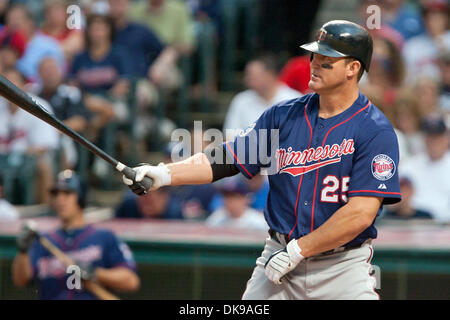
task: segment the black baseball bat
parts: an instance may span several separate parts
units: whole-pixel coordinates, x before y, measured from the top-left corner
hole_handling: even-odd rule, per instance
[[[93,153],[103,159],[124,175],[124,176],[145,188],[145,190],[149,190],[153,183],[152,178],[146,177],[140,182],[135,182],[136,172],[130,168],[118,161],[106,153],[91,142],[70,128],[55,117],[32,97],[20,89],[7,79],[0,75],[0,95],[1,95],[19,107],[37,117],[68,136],[85,147]]]

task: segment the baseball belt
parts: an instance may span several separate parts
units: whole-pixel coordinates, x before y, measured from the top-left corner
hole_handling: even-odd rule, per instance
[[[324,256],[333,254],[343,252],[362,247],[362,245],[366,243],[368,241],[358,244],[353,244],[345,246],[343,246],[333,249],[326,251],[316,255],[317,256]],[[288,235],[279,233],[273,229],[269,229],[268,233],[271,239],[281,244],[281,245],[286,245],[290,240]],[[284,240],[286,242],[283,244],[280,240],[280,238]],[[371,239],[367,240],[370,241]]]

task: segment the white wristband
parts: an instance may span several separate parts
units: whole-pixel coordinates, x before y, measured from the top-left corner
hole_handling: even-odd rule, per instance
[[[160,174],[161,180],[161,186],[166,186],[171,185],[171,176],[170,169],[162,162],[157,165],[162,169],[160,170],[161,176]]]
[[[287,246],[287,250],[291,260],[295,263],[297,264],[305,258],[303,257],[305,256],[301,255],[301,249],[298,245],[298,243],[297,239],[294,239],[290,241]]]

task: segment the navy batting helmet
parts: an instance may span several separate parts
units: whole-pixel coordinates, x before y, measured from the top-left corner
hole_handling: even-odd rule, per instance
[[[78,203],[81,208],[84,208],[86,204],[86,193],[78,176],[74,171],[70,170],[64,170],[58,174],[55,182],[50,191],[53,194],[57,193],[58,191],[73,192],[78,195]]]
[[[360,61],[365,71],[369,71],[373,48],[373,41],[368,31],[358,24],[349,21],[341,20],[334,20],[326,23],[321,27],[317,34],[316,41],[299,46],[308,51],[331,57],[352,57]]]

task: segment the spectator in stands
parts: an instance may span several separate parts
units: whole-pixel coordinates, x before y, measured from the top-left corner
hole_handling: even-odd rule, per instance
[[[280,80],[293,89],[302,93],[302,94],[306,94],[311,92],[308,85],[311,77],[310,72],[310,54],[305,56],[295,57],[289,60],[282,70],[280,74]]]
[[[260,174],[256,174],[252,179],[242,179],[244,184],[247,186],[249,192],[247,196],[249,200],[249,206],[254,209],[262,212],[266,204],[268,194],[269,190],[269,184],[266,176]],[[223,194],[217,193],[211,201],[209,208],[210,211],[213,211],[223,206],[224,200]]]
[[[130,192],[128,192],[123,200],[116,209],[115,214],[116,218],[154,219],[184,219],[180,203],[175,198],[171,196],[169,188],[161,188],[151,192],[144,196],[137,196]]]
[[[447,0],[430,0],[423,3],[422,12],[426,30],[426,33],[413,37],[405,43],[403,54],[406,62],[408,74],[408,80],[412,81],[419,75],[424,74],[439,79],[440,75],[439,69],[437,63],[440,52],[450,49],[449,11],[450,7]]]
[[[402,33],[391,26],[388,21],[384,21],[383,12],[381,12],[381,20],[379,26],[373,26],[370,24],[375,22],[374,17],[374,10],[368,7],[374,5],[378,7],[380,6],[380,0],[361,0],[359,4],[358,13],[358,21],[357,22],[361,25],[365,25],[370,33],[374,36],[373,34],[387,38],[394,43],[400,49],[402,48],[405,41],[405,39]]]
[[[446,50],[441,56],[439,60],[439,63],[441,75],[441,83],[439,103],[442,111],[449,115],[450,115],[450,50]]]
[[[216,210],[205,220],[206,225],[213,227],[227,227],[254,230],[268,230],[267,222],[266,224],[263,213],[249,207],[249,200],[248,195],[249,191],[248,187],[240,178],[232,177],[218,184],[218,188],[223,195],[224,206]]]
[[[376,4],[381,6],[381,18],[383,23],[388,25],[399,32],[406,41],[410,38],[421,34],[425,31],[422,18],[416,7],[404,0],[391,0],[375,1],[371,0],[372,4]]]
[[[400,180],[400,188],[402,196],[402,201],[396,204],[387,206],[385,211],[382,217],[389,219],[399,219],[403,220],[416,219],[432,219],[431,214],[426,211],[418,209],[413,208],[411,204],[411,200],[414,193],[414,189],[411,180],[403,176]]]
[[[187,219],[203,220],[205,218],[210,215],[210,205],[214,197],[217,192],[212,186],[204,184],[204,185],[177,186],[170,189],[171,196],[173,196],[179,202],[181,206],[182,216]]]
[[[382,100],[381,103],[385,108],[392,108],[398,90],[402,87],[405,74],[404,62],[402,58],[401,52],[394,42],[387,36],[380,32],[372,32],[373,44],[373,51],[371,63],[371,71],[366,76],[361,84],[361,90],[371,96],[376,95]]]
[[[450,143],[450,139],[448,130],[444,121],[440,116],[433,115],[424,119],[423,125],[423,129],[425,133],[425,139],[426,153],[418,155],[407,162],[403,163],[400,169],[400,175],[408,177],[411,181],[415,192],[412,198],[412,208],[428,211],[432,215],[434,219],[440,222],[450,222],[450,153],[449,149]]]
[[[3,188],[4,190],[4,183],[3,178],[0,174],[0,222],[4,223],[2,222],[14,221],[19,219],[19,214],[15,207],[10,204],[5,198],[4,200]]]
[[[190,53],[194,48],[194,34],[192,18],[186,4],[181,1],[155,0],[142,0],[136,2],[131,8],[130,13],[130,17],[134,20],[145,24],[166,44],[175,48],[179,54],[183,54]]]
[[[83,134],[87,126],[90,115],[83,103],[82,95],[80,91],[77,87],[67,85],[63,83],[63,73],[56,62],[53,58],[45,58],[40,65],[39,71],[42,83],[34,87],[34,93],[47,101],[51,104],[55,115],[58,119],[63,121],[66,125],[75,131]],[[73,140],[62,134],[61,141],[65,154],[66,162],[63,166],[65,168],[72,168],[76,165],[77,157],[76,151]]]
[[[380,7],[382,1],[374,0],[361,0],[359,4],[359,23],[366,26],[374,41],[374,50],[371,65],[376,65],[369,74],[365,73],[360,82],[360,86],[363,93],[392,121],[393,112],[392,104],[395,99],[395,94],[405,75],[404,64],[402,53],[405,40],[402,34],[389,25],[390,19],[395,19],[399,10],[402,10],[402,1],[394,0],[388,0],[386,5],[387,17],[386,22],[383,16],[384,12],[381,12],[381,21],[374,21],[374,11],[370,7],[374,5]],[[370,24],[376,22],[380,22],[380,26],[374,26]],[[392,89],[393,82],[395,83]]]
[[[401,158],[405,160],[413,156],[415,156],[425,152],[424,136],[420,126],[421,124],[421,119],[422,115],[420,111],[416,95],[410,90],[405,90],[397,96],[393,108],[393,124],[395,128],[399,130],[403,135],[406,146],[406,154],[405,152],[401,154]]]
[[[109,0],[110,11],[109,12],[114,21],[116,32],[114,40],[114,44],[128,50],[126,62],[128,66],[129,74],[132,77],[139,80],[136,87],[136,95],[139,114],[150,105],[155,105],[157,100],[157,91],[153,84],[160,85],[159,78],[153,78],[154,73],[153,68],[170,70],[175,63],[176,56],[170,47],[165,47],[157,36],[145,25],[129,21],[128,15],[130,0]]]
[[[141,0],[133,4],[129,13],[132,20],[145,24],[150,28],[167,47],[162,54],[158,62],[150,70],[150,77],[153,82],[158,85],[170,89],[177,88],[180,84],[182,80],[182,76],[175,63],[180,55],[190,55],[195,47],[194,28],[194,24],[187,5],[184,1],[152,0]]]
[[[23,56],[25,49],[26,45],[24,36],[18,31],[12,31],[5,27],[0,30],[0,71],[15,68],[18,60]]]
[[[69,0],[46,0],[44,4],[44,12],[45,18],[41,28],[42,33],[55,39],[58,41],[66,57],[67,61],[71,61],[73,57],[84,49],[84,40],[83,31],[80,29],[69,29],[67,26],[67,22],[68,18],[67,9],[70,4]]]
[[[84,218],[85,196],[85,191],[78,176],[72,170],[65,170],[59,174],[57,179],[50,191],[52,196],[52,205],[57,214],[61,226],[42,234],[45,238],[71,258],[80,269],[81,280],[89,280],[113,290],[135,292],[139,287],[140,281],[136,271],[136,264],[127,245],[109,230],[97,228],[87,223]],[[19,287],[26,287],[34,278],[37,282],[39,298],[47,300],[90,300],[99,299],[94,294],[83,287],[80,289],[70,288],[66,284],[72,274],[66,272],[66,267],[62,261],[52,255],[36,238],[36,233],[29,229],[24,228],[17,238],[18,252],[13,262],[12,271],[12,279],[14,284]]]
[[[58,147],[58,132],[52,127],[41,120],[20,108],[14,104],[1,98],[0,103],[0,153],[7,154],[11,153],[28,154],[35,156],[38,160],[38,179],[36,179],[36,189],[38,192],[38,201],[41,203],[49,203],[49,196],[47,191],[53,180],[51,153]],[[10,69],[3,72],[3,76],[8,79],[19,88],[24,90],[25,80],[22,74],[14,69]],[[52,113],[52,108],[46,101],[35,96],[33,96],[45,109]]]
[[[24,54],[17,63],[17,67],[20,72],[25,75],[26,79],[31,82],[38,82],[39,78],[38,71],[40,62],[46,57],[52,57],[57,61],[59,66],[64,70],[66,65],[64,54],[58,42],[52,38],[45,35],[37,31],[36,28],[34,18],[26,6],[20,5],[14,5],[8,10],[7,17],[7,27],[12,31],[19,31],[25,37],[26,47]]]
[[[417,76],[413,84],[414,96],[416,97],[421,115],[421,117],[425,117],[430,114],[440,112],[441,108],[439,104],[439,92],[440,82],[436,78],[425,75]]]
[[[228,139],[233,138],[239,131],[244,129],[257,119],[269,107],[284,100],[292,99],[300,97],[301,93],[290,88],[279,80],[278,75],[278,70],[275,58],[271,55],[263,55],[249,61],[245,69],[245,82],[248,89],[236,95],[233,99],[227,113],[223,129],[234,130],[234,135],[230,131],[226,137]]]
[[[130,75],[141,78],[146,78],[149,72],[149,68],[158,57],[164,49],[164,45],[151,29],[142,24],[129,21],[127,14],[129,10],[129,0],[109,0],[110,11],[109,12],[115,24],[115,31],[114,43],[120,46],[128,49],[129,58],[127,62],[129,65]]]
[[[90,123],[89,128],[89,137],[96,138],[100,129],[113,119],[124,123],[128,118],[128,108],[125,102],[129,88],[128,74],[126,69],[125,62],[128,58],[119,48],[113,46],[112,41],[114,37],[114,27],[112,19],[107,16],[97,15],[90,15],[87,20],[86,43],[87,49],[83,52],[75,57],[71,70],[70,83],[79,87],[83,93],[83,101],[89,111],[93,114],[93,118]]]
[[[42,81],[42,84],[36,86],[36,93],[51,104],[56,117],[61,120],[63,120],[66,125],[77,132],[82,133],[86,128],[89,114],[83,103],[81,91],[76,87],[65,84],[62,71],[59,67],[56,61],[52,58],[45,58],[40,64],[39,70]]]

